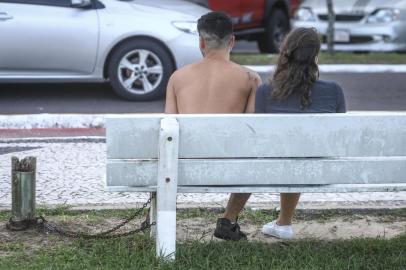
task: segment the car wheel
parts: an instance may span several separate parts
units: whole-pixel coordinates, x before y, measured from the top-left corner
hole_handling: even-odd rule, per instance
[[[138,101],[158,99],[165,94],[166,86],[170,76],[174,69],[174,65],[170,55],[164,47],[157,42],[146,39],[136,39],[125,42],[113,51],[108,67],[108,75],[112,86],[117,95],[125,99]]]
[[[267,20],[266,25],[265,33],[261,35],[258,41],[258,46],[261,53],[278,53],[281,45],[285,36],[288,32],[290,27],[289,22],[289,18],[282,9],[276,9],[271,12]]]

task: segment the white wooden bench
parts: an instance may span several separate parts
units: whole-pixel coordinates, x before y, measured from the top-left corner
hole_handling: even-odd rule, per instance
[[[201,192],[252,192],[340,192],[395,191],[406,190],[406,113],[360,113],[358,114],[257,115],[148,115],[111,117],[107,119],[107,172],[106,183],[108,191],[157,192],[151,215],[156,222],[157,255],[174,259],[176,243],[176,193]]]

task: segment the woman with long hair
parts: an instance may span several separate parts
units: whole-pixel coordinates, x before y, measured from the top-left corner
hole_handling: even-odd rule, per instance
[[[343,92],[340,86],[334,82],[330,82],[319,80],[318,57],[320,50],[320,37],[314,28],[297,28],[289,33],[282,44],[276,69],[268,84],[263,85],[257,90],[256,99],[256,113],[342,113],[346,112],[346,107]],[[291,225],[294,212],[300,197],[300,193],[282,193],[280,196],[280,211],[278,219],[264,225],[261,231],[265,234],[285,239],[289,239],[293,237],[294,233]]]

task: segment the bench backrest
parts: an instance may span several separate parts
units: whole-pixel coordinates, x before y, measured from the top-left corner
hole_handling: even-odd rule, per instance
[[[127,117],[111,117],[107,119],[107,186],[153,186],[157,184],[159,139],[162,119],[170,117],[175,118],[179,124],[178,175],[178,185],[216,186],[221,185],[332,184],[349,184],[406,183],[406,113],[359,113],[353,114],[227,115],[143,115]]]

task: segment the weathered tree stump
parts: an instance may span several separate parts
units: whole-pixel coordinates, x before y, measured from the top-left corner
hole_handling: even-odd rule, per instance
[[[11,230],[23,230],[28,228],[31,224],[36,223],[35,203],[36,193],[36,157],[27,157],[21,160],[16,157],[12,157],[11,161],[12,163],[11,179],[12,191],[12,215],[6,227]]]

